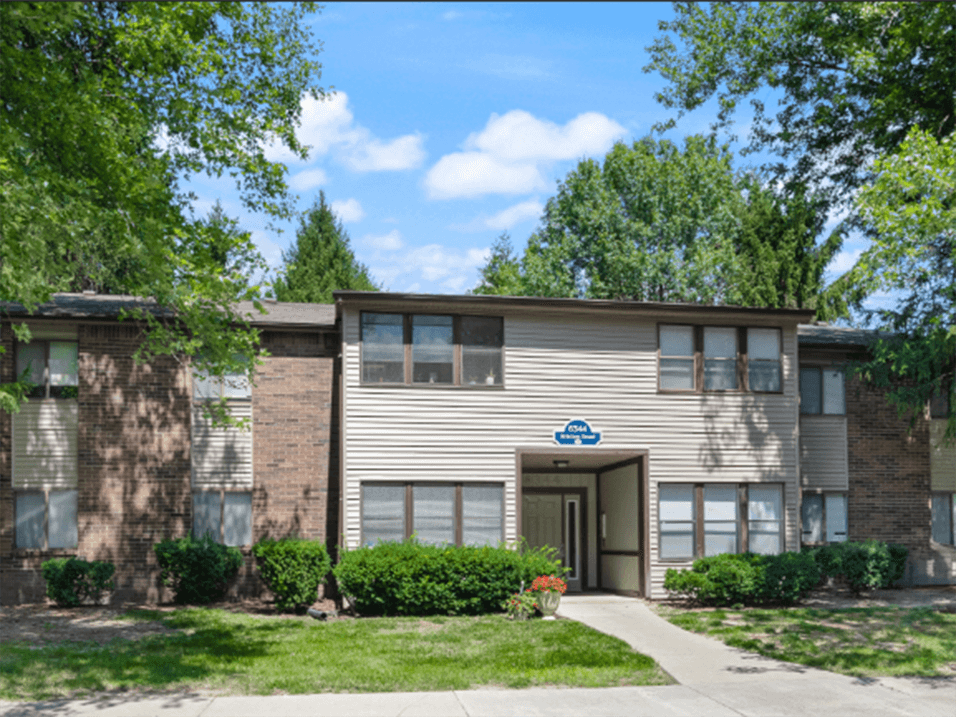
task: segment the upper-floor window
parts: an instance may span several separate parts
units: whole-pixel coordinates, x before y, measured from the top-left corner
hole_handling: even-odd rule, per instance
[[[245,374],[227,374],[221,379],[204,373],[200,371],[193,371],[193,400],[201,400],[225,398],[230,399],[246,399],[251,398],[251,385],[248,378]]]
[[[816,367],[800,367],[800,413],[810,415],[815,414],[846,415],[844,373],[839,369]]]
[[[502,347],[504,335],[503,320],[499,317],[375,313],[363,312],[361,316],[362,363],[361,376],[362,383],[389,384],[487,386],[501,386],[503,377]]]
[[[34,340],[29,343],[17,344],[16,369],[18,377],[23,376],[33,386],[27,395],[31,398],[76,398],[78,394],[78,345],[76,341]]]
[[[664,390],[693,391],[723,391],[780,392],[782,388],[781,347],[781,330],[776,328],[748,328],[711,326],[661,325],[659,329],[659,389]]]

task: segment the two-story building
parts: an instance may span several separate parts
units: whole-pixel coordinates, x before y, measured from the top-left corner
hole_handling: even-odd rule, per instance
[[[0,415],[0,599],[4,604],[41,598],[40,562],[52,555],[73,554],[117,563],[119,599],[162,599],[151,545],[161,538],[208,531],[226,543],[247,548],[266,535],[299,534],[348,548],[415,535],[422,541],[458,544],[513,542],[555,546],[570,569],[571,589],[601,589],[660,598],[666,568],[688,566],[697,557],[725,552],[798,550],[801,545],[875,537],[910,547],[907,583],[955,583],[956,449],[942,445],[942,418],[920,418],[911,429],[880,393],[845,378],[841,364],[866,349],[869,332],[813,325],[810,311],[521,297],[438,296],[342,291],[333,306],[267,303],[268,314],[252,316],[268,352],[253,387],[233,380],[220,385],[190,374],[188,365],[169,358],[138,366],[132,360],[140,327],[115,319],[127,297],[59,295],[33,315],[5,306],[0,381],[29,370],[38,389],[18,415]],[[203,415],[201,403],[224,392],[235,414],[251,418],[251,431],[215,429]],[[35,341],[17,346],[8,324],[28,320]],[[260,591],[248,559],[239,591]]]

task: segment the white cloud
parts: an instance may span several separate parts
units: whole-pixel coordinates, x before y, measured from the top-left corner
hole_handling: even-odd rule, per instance
[[[415,286],[417,291],[423,282],[433,283],[439,281],[441,287],[450,291],[459,292],[470,283],[475,282],[475,270],[486,262],[490,252],[488,248],[476,249],[469,249],[463,252],[449,249],[437,243],[412,249],[408,251],[386,257],[379,255],[371,261],[371,270],[374,277],[388,287],[394,285],[400,278],[405,286]]]
[[[627,130],[619,124],[598,112],[583,113],[562,126],[546,120],[541,120],[522,110],[513,110],[501,116],[493,113],[482,131],[469,135],[462,146],[465,151],[445,155],[426,173],[425,184],[430,199],[443,199],[480,196],[486,194],[520,194],[547,188],[541,170],[554,162],[605,153]]]
[[[544,205],[535,200],[529,200],[515,205],[504,210],[484,220],[484,224],[488,228],[496,230],[506,230],[525,220],[538,218],[542,213],[544,209]]]
[[[852,251],[843,251],[836,254],[826,268],[827,272],[835,276],[840,276],[853,267],[856,263],[863,251],[862,249]]]
[[[340,162],[354,171],[361,172],[410,169],[420,166],[426,156],[423,147],[424,138],[419,134],[404,135],[390,140],[383,140],[376,137],[366,128],[355,123],[346,92],[338,92],[322,100],[316,100],[309,96],[304,97],[301,104],[301,120],[296,135],[301,144],[310,146],[309,162],[330,153]],[[267,160],[288,163],[302,163],[295,155],[280,143],[274,142],[264,149]]]
[[[331,203],[331,209],[338,219],[344,223],[350,223],[359,221],[364,218],[365,214],[364,210],[358,200],[354,198],[346,200],[336,200]]]
[[[260,253],[271,267],[277,267],[281,265],[282,259],[282,247],[274,241],[268,233],[260,230],[251,230],[250,235],[252,240]]]
[[[442,19],[448,21],[452,21],[464,17],[464,14],[460,12],[451,10],[453,11],[447,11],[442,14]]]
[[[289,186],[294,189],[300,191],[307,191],[316,187],[326,184],[328,180],[327,176],[324,170],[317,168],[316,169],[306,170],[294,175],[289,181]]]
[[[396,229],[384,235],[367,235],[362,238],[362,242],[376,249],[387,251],[395,251],[402,248],[404,244],[401,233]]]

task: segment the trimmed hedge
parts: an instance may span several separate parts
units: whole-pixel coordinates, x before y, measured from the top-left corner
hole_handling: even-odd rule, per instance
[[[113,588],[114,584],[112,579],[115,572],[115,565],[108,561],[88,561],[78,558],[71,557],[50,559],[44,562],[41,567],[43,576],[47,584],[45,593],[59,605],[65,607],[78,607],[85,599],[97,603],[102,593]]]
[[[177,539],[163,540],[153,546],[161,571],[161,578],[164,584],[174,590],[175,602],[183,604],[205,604],[222,598],[228,584],[237,574],[242,564],[242,556],[239,549],[216,543],[207,532],[200,540],[189,536]]]
[[[344,552],[333,570],[340,591],[351,599],[357,612],[364,615],[471,615],[499,612],[504,601],[540,575],[564,575],[566,571],[555,557],[556,551],[551,548],[514,550],[504,546],[439,546],[423,544],[413,538],[402,542],[387,542]]]
[[[695,560],[690,570],[668,569],[665,575],[664,588],[705,605],[717,606],[775,604],[791,604],[800,600],[826,577],[844,577],[854,592],[870,588],[887,587],[903,576],[908,550],[903,546],[870,541],[859,543],[839,543],[806,550],[802,552],[786,552],[778,555],[726,554]]]
[[[267,538],[253,546],[252,551],[257,559],[259,575],[275,596],[277,607],[281,610],[303,612],[316,601],[319,584],[325,583],[331,568],[331,561],[324,544],[318,541],[290,538],[275,540]]]

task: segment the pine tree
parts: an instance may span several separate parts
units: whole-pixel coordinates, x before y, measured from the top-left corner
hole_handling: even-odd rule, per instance
[[[331,209],[326,203],[324,192],[320,191],[319,196],[312,206],[300,219],[295,245],[288,253],[283,252],[284,271],[274,285],[274,292],[279,301],[294,302],[333,303],[333,290],[345,289],[374,291],[379,289],[371,279],[366,266],[357,261],[350,247],[350,239],[341,222],[337,221]]]

